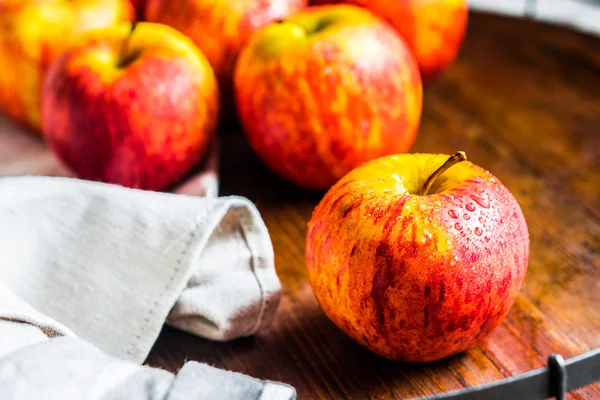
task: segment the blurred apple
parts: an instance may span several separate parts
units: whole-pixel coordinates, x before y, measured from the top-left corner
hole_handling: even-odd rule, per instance
[[[147,0],[130,0],[136,11],[137,11],[138,19],[142,20],[144,16],[144,12],[146,1]]]
[[[92,33],[52,63],[44,83],[42,103],[42,124],[45,137],[51,148],[79,177],[143,189],[162,190],[177,182],[201,159],[214,135],[218,119],[218,87],[209,63],[189,38],[168,26],[141,22],[132,30],[128,23]]]
[[[364,9],[347,5],[335,5],[309,8],[257,32],[240,56],[235,73],[235,84],[238,112],[249,142],[265,163],[280,175],[302,187],[320,189],[326,189],[349,171],[364,162],[388,154],[407,152],[413,144],[420,119],[422,100],[422,87],[417,66],[410,52],[398,35],[388,24]]]
[[[44,73],[50,63],[67,49],[77,35],[90,30],[110,26],[121,21],[128,21],[134,19],[134,12],[128,0],[5,0],[0,2],[0,99],[0,112],[34,129],[40,129],[40,93]]]
[[[261,27],[271,22],[285,17],[304,8],[308,0],[147,0],[145,14],[146,20],[166,24],[179,30],[191,38],[206,56],[214,70],[222,90],[225,104],[230,102],[232,95],[232,75],[238,54],[254,32]]]
[[[429,81],[450,65],[456,57],[461,45],[466,28],[468,16],[467,0],[313,0],[313,4],[345,3],[358,5],[366,8],[391,23],[398,31],[411,49],[419,65],[423,81]]]

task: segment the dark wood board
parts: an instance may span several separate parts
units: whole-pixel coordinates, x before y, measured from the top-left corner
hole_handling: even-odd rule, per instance
[[[244,195],[256,203],[269,229],[275,250],[277,270],[285,289],[275,326],[250,338],[224,343],[210,342],[165,326],[146,364],[176,372],[186,360],[194,360],[265,379],[287,382],[296,388],[301,399],[389,399],[421,396],[482,384],[545,366],[550,353],[561,353],[566,359],[600,345],[600,39],[563,28],[491,15],[471,14],[467,39],[457,62],[438,80],[426,88],[422,121],[414,152],[452,153],[464,149],[471,160],[494,173],[515,195],[527,218],[531,239],[531,257],[525,287],[508,317],[482,345],[464,354],[426,365],[392,362],[368,352],[339,331],[318,308],[306,278],[304,255],[306,224],[323,193],[304,191],[284,182],[263,166],[248,146],[239,127],[231,126],[221,131],[221,195]],[[0,175],[26,170],[41,174],[65,174],[35,135],[9,136],[0,130]],[[572,399],[600,399],[600,385],[595,384],[569,394]]]
[[[600,140],[600,39],[563,28],[491,15],[471,14],[467,39],[457,62],[437,81],[425,89],[424,110],[419,135],[413,151],[449,153],[465,149],[471,160],[494,173],[513,193],[525,212],[531,236],[531,259],[523,291],[505,322],[480,346],[462,355],[428,365],[415,365],[386,361],[355,344],[329,321],[317,305],[307,281],[304,257],[306,225],[322,194],[297,189],[272,174],[255,157],[237,128],[222,134],[221,194],[245,195],[256,203],[268,226],[274,244],[277,270],[285,289],[275,326],[253,337],[222,344],[205,340],[165,327],[147,363],[174,371],[186,360],[196,360],[266,379],[282,381],[295,386],[301,399],[321,398],[380,399],[421,396],[489,382],[545,366],[547,357],[555,351],[567,358],[600,346]],[[600,398],[600,385],[591,385],[569,395],[578,399]]]

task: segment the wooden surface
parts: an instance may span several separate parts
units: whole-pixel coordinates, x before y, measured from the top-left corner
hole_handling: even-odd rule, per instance
[[[413,151],[451,153],[462,148],[474,162],[493,172],[515,195],[526,215],[531,235],[531,257],[527,278],[520,297],[506,320],[479,348],[431,365],[411,365],[384,360],[354,343],[333,325],[318,308],[306,278],[304,252],[306,224],[322,194],[299,190],[275,177],[255,158],[239,131],[223,135],[221,175],[222,194],[241,194],[256,202],[272,235],[278,272],[285,290],[275,326],[251,338],[225,343],[211,342],[165,327],[147,363],[175,371],[187,360],[196,360],[262,378],[292,383],[301,399],[320,398],[381,399],[420,396],[481,384],[544,366],[552,351],[570,357],[600,346],[600,148],[600,39],[563,29],[505,18],[472,14],[468,34],[459,60],[441,79],[425,90],[425,104],[420,133]],[[600,387],[595,384],[572,394],[572,398],[600,398]]]
[[[520,297],[506,320],[479,348],[427,366],[392,362],[372,354],[350,340],[325,317],[316,304],[306,277],[304,255],[306,224],[323,193],[302,191],[284,182],[266,169],[251,152],[238,128],[222,134],[221,173],[221,194],[245,195],[257,204],[272,235],[278,272],[285,290],[275,325],[253,337],[218,344],[166,327],[146,363],[176,372],[186,360],[196,360],[261,378],[286,382],[295,386],[301,399],[321,398],[378,399],[415,397],[477,385],[545,366],[547,357],[555,351],[568,358],[600,345],[600,134],[600,40],[564,29],[494,16],[472,15],[467,39],[459,60],[441,79],[425,90],[425,104],[420,133],[413,151],[451,153],[459,149],[466,151],[472,161],[493,172],[515,195],[526,215],[531,235],[531,257],[527,278]],[[34,135],[2,136],[0,126],[0,160],[3,164],[2,175],[27,168],[45,174],[64,174]],[[600,398],[600,385],[592,385],[571,394],[571,398]],[[18,146],[29,148],[26,153],[14,152]]]

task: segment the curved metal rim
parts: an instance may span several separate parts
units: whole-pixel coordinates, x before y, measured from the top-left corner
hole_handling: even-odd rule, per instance
[[[480,386],[457,390],[442,394],[421,398],[429,400],[482,400],[496,400],[516,398],[522,399],[541,400],[553,397],[564,400],[566,392],[572,391],[600,380],[600,347],[564,361],[562,356],[555,354],[551,355],[548,362],[549,366],[529,372]]]

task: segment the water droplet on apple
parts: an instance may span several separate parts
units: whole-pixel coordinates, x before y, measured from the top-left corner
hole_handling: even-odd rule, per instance
[[[452,244],[452,241],[449,237],[447,240],[447,244],[449,245]]]
[[[472,233],[472,229],[471,228],[467,228],[466,232],[470,235]]]
[[[465,220],[469,220],[470,218],[471,217],[467,214],[464,214],[463,217]]]
[[[490,240],[490,237],[485,236],[484,239],[486,242],[490,242],[491,238]]]
[[[479,222],[484,223],[485,222],[485,218],[482,216],[478,218]]]
[[[456,223],[454,226],[455,229],[460,231],[461,230],[463,229],[462,225],[460,223]]]
[[[471,212],[475,210],[475,207],[473,203],[467,203],[465,207],[467,211],[471,211]]]
[[[476,227],[474,231],[474,232],[477,236],[481,236],[483,232],[481,228],[480,227]]]
[[[449,210],[448,212],[449,216],[455,219],[459,217],[458,213],[454,210]]]
[[[369,129],[371,125],[369,120],[362,120],[361,123],[361,127],[363,131],[364,132],[368,132]],[[329,68],[331,67],[326,67]]]
[[[420,203],[419,207],[421,211],[425,211],[427,208],[427,207],[424,203]]]
[[[466,235],[467,234],[463,231],[461,231],[460,234],[461,237],[465,237]]]
[[[485,208],[489,208],[490,206],[489,200],[486,199],[482,197],[475,195],[471,195],[470,197],[478,204],[482,207]]]
[[[432,235],[426,228],[424,231],[425,238],[426,236],[429,239],[433,238],[432,237]]]
[[[456,261],[452,260],[450,262],[450,266],[455,266],[456,265]]]

